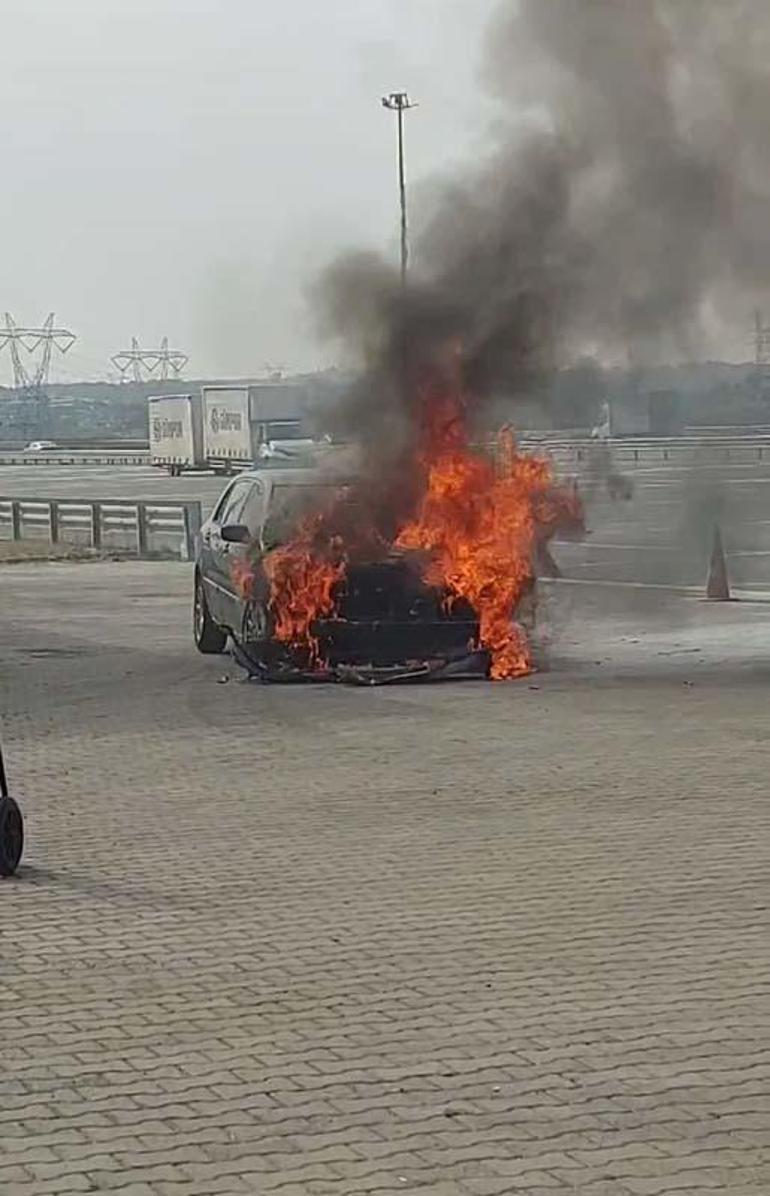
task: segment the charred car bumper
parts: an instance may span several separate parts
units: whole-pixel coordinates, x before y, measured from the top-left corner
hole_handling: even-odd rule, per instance
[[[251,677],[267,682],[315,681],[349,683],[367,686],[446,679],[485,679],[489,673],[489,654],[477,648],[477,628],[475,624],[457,620],[446,620],[433,623],[325,620],[314,625],[313,632],[318,648],[318,661],[311,665],[290,650],[276,646],[268,653],[255,653],[243,645],[234,644],[234,656]]]
[[[487,677],[489,670],[488,653],[478,650],[479,627],[473,611],[466,604],[448,602],[446,596],[425,586],[416,567],[401,555],[387,560],[349,568],[337,594],[336,615],[315,620],[311,627],[312,651],[310,660],[307,648],[296,649],[273,643],[255,651],[246,643],[234,646],[236,657],[252,676],[267,681],[335,681],[366,685],[466,677]]]

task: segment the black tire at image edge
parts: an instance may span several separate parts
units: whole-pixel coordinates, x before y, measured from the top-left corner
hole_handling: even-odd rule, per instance
[[[23,818],[18,805],[12,797],[0,797],[0,877],[10,877],[16,872],[23,853],[24,839]]]

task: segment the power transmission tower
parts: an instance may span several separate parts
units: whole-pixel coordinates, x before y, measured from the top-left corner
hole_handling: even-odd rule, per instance
[[[5,328],[0,327],[0,353],[8,347],[10,353],[19,408],[17,423],[24,434],[41,436],[47,431],[48,409],[48,397],[45,390],[49,375],[52,354],[54,349],[63,354],[71,348],[77,336],[67,329],[55,327],[55,314],[51,312],[41,327],[19,327],[10,313],[5,312]],[[21,349],[30,356],[30,368],[26,365],[22,357]]]
[[[111,358],[112,362],[120,372],[123,381],[130,371],[135,382],[142,382],[148,377],[157,377],[166,382],[170,377],[179,378],[182,370],[189,360],[186,354],[169,348],[167,337],[163,337],[159,350],[144,350],[140,348],[137,338],[133,336],[130,349],[122,351]]]

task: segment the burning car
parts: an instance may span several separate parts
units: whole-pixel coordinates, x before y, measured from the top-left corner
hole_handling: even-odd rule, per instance
[[[275,680],[303,677],[371,681],[432,675],[487,674],[489,655],[479,648],[479,621],[469,604],[424,581],[421,554],[381,543],[369,543],[367,559],[345,560],[341,551],[320,565],[309,552],[305,561],[290,556],[292,540],[299,528],[322,524],[335,510],[339,527],[342,511],[355,522],[356,484],[310,468],[272,469],[243,472],[227,487],[200,532],[195,561],[194,643],[202,653],[220,653],[231,636],[237,660],[252,674]],[[314,595],[314,580],[325,593]],[[304,627],[304,611],[311,616]]]
[[[402,469],[347,482],[312,469],[252,471],[241,475],[227,488],[201,532],[196,559],[194,621],[196,645],[203,652],[220,652],[231,635],[236,657],[249,672],[268,680],[305,678],[347,680],[372,684],[393,679],[471,675],[503,680],[525,675],[534,668],[528,637],[517,614],[534,589],[537,565],[556,530],[582,531],[583,507],[575,489],[556,484],[549,461],[518,451],[512,436],[504,432],[493,453],[470,446],[461,403],[451,393],[448,399],[424,402],[426,418],[418,450],[404,458]]]

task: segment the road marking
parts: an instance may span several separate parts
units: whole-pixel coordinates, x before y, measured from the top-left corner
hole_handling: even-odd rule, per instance
[[[705,601],[703,587],[695,585],[680,585],[665,583],[636,582],[597,578],[538,578],[538,585],[549,585],[588,586],[594,587],[601,586],[626,589],[661,590],[679,594],[688,597],[695,597]],[[731,585],[732,595],[744,602],[770,603],[770,586],[767,590],[757,589],[742,589]]]

